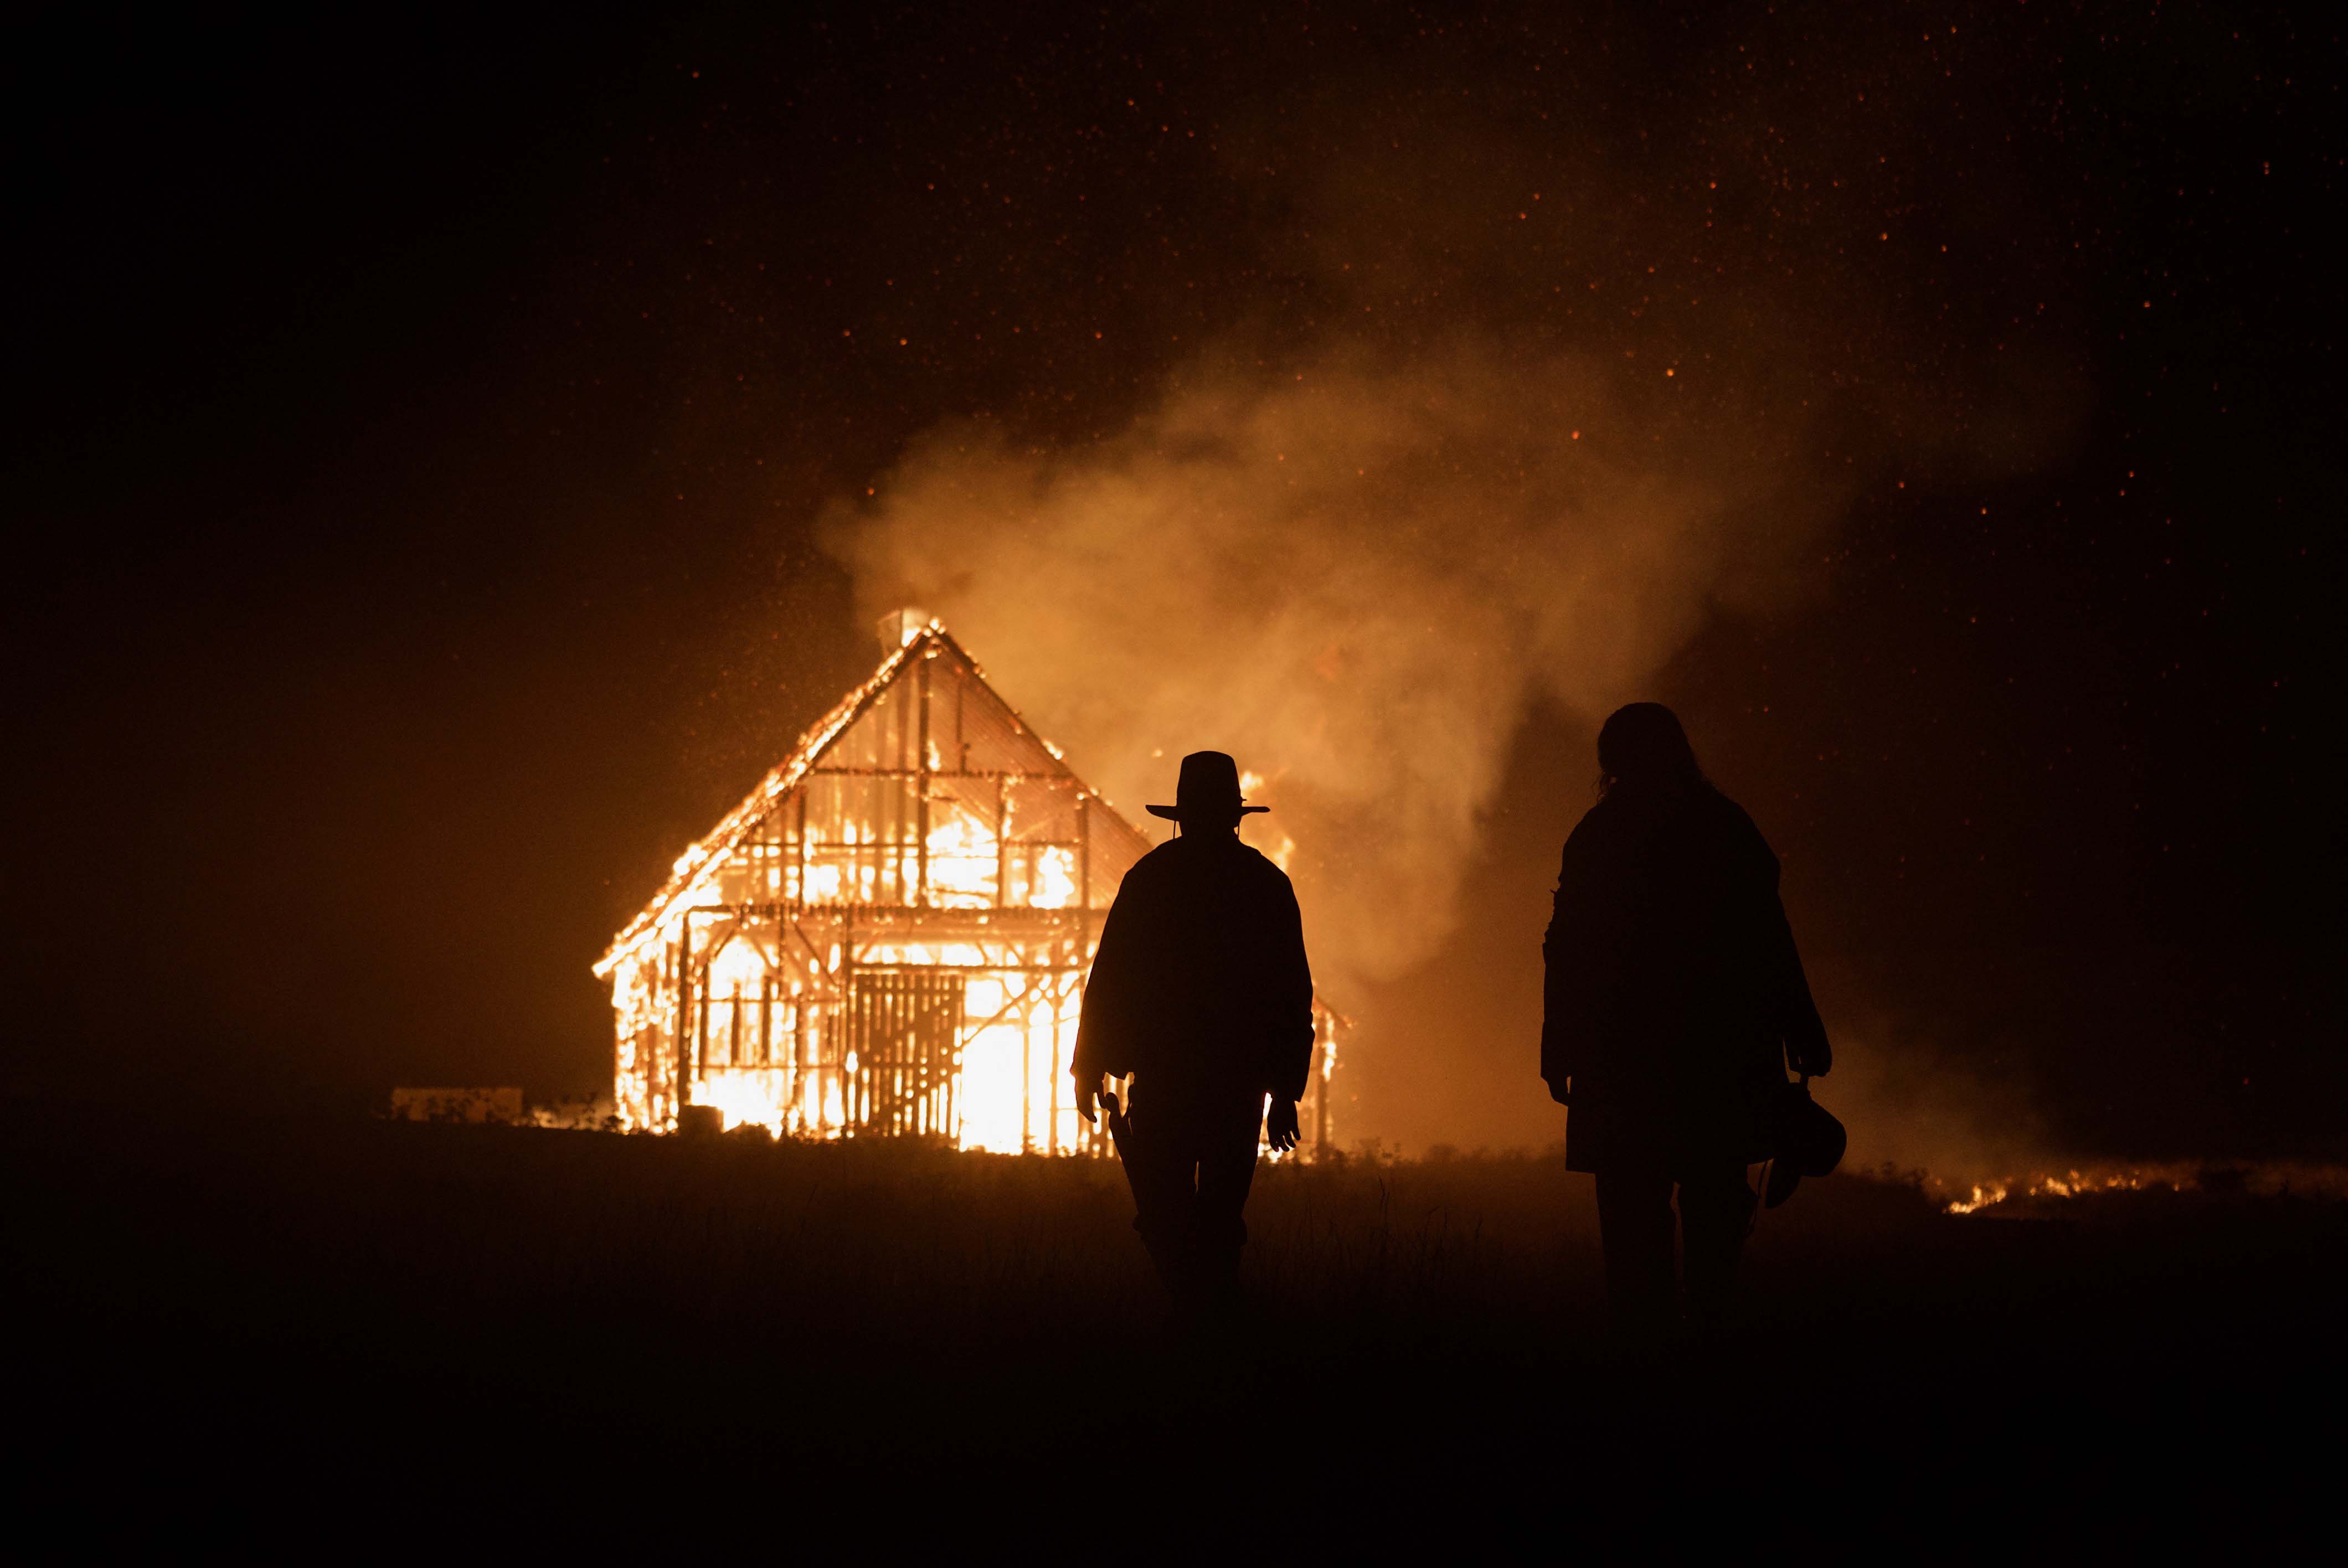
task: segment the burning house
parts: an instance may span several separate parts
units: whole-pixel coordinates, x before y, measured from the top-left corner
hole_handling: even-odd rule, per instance
[[[714,830],[680,857],[665,887],[615,938],[593,971],[613,985],[618,1113],[631,1128],[665,1130],[710,1120],[810,1137],[914,1135],[996,1152],[1105,1153],[1105,1135],[1076,1116],[1066,1084],[1085,982],[1106,913],[1126,872],[1151,843],[1069,769],[1057,749],[1028,727],[940,623],[907,614],[882,623],[891,650],[870,679],[844,697]],[[1316,1000],[1317,1062],[1302,1120],[1317,1144],[1328,1140],[1325,1087],[1342,1020]]]

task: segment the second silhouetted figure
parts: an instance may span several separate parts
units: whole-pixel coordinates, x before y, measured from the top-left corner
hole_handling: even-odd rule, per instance
[[[1673,1191],[1678,1189],[1688,1308],[1697,1317],[1717,1317],[1726,1307],[1755,1202],[1746,1167],[1782,1153],[1787,1066],[1807,1076],[1826,1073],[1832,1057],[1778,894],[1779,862],[1747,815],[1705,779],[1677,717],[1658,703],[1625,705],[1604,722],[1597,744],[1603,794],[1566,841],[1548,937],[1542,1074],[1568,1112],[1567,1167],[1593,1173],[1610,1299],[1625,1327],[1650,1327],[1673,1315]]]
[[[1211,1309],[1233,1297],[1246,1233],[1242,1216],[1270,1106],[1270,1141],[1275,1149],[1293,1148],[1313,1042],[1312,983],[1296,900],[1286,874],[1236,837],[1242,815],[1267,809],[1243,804],[1234,759],[1220,752],[1200,752],[1182,760],[1175,805],[1147,808],[1180,825],[1179,835],[1144,856],[1126,876],[1107,917],[1088,980],[1072,1068],[1077,1112],[1091,1121],[1104,1077],[1134,1076],[1125,1117],[1112,1118],[1137,1208],[1136,1228],[1179,1307]]]

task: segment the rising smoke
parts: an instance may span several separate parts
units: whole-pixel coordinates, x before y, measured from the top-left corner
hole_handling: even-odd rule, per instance
[[[986,416],[937,426],[828,526],[870,611],[914,602],[939,615],[1128,816],[1168,791],[1179,753],[1210,746],[1237,754],[1275,811],[1250,833],[1268,851],[1289,846],[1321,980],[1333,996],[1408,972],[1456,927],[1463,872],[1521,723],[1542,702],[1590,723],[1637,696],[1713,613],[1776,613],[1814,599],[1815,567],[1855,491],[1888,475],[2025,466],[2059,440],[2076,393],[2060,378],[2000,360],[1994,384],[1845,251],[1857,229],[1786,220],[1767,153],[1684,149],[1678,168],[1633,179],[1595,156],[1532,149],[1482,122],[1436,125],[1422,112],[1401,137],[1372,117],[1344,149],[1299,156],[1272,133],[1231,135],[1226,173],[1250,210],[1272,212],[1250,237],[1287,286],[1234,298],[1221,327],[1169,369],[1138,416],[1084,443],[1043,440]]]
[[[1832,522],[1831,496],[1788,494],[1793,477],[1752,459],[1749,436],[1727,454],[1672,419],[1582,355],[1518,361],[1488,342],[1465,338],[1403,360],[1345,346],[1271,384],[1235,348],[1191,364],[1134,428],[1077,455],[1020,449],[992,426],[969,423],[935,434],[880,486],[879,515],[851,537],[860,577],[884,602],[906,595],[942,616],[1128,814],[1165,788],[1173,753],[1210,745],[1239,756],[1303,853],[1296,864],[1325,965],[1339,977],[1390,978],[1422,958],[1450,928],[1461,866],[1529,703],[1541,694],[1592,719],[1636,693],[1725,589],[1746,593]]]

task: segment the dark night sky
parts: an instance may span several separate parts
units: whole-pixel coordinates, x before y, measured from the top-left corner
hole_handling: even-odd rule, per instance
[[[1202,337],[1244,332],[1268,362],[1309,349],[1351,305],[1294,249],[1330,184],[1375,131],[1494,146],[1561,183],[1594,161],[1622,217],[1571,261],[1574,282],[1635,289],[1711,158],[1772,174],[1766,195],[1703,197],[1741,237],[1717,285],[1730,300],[1788,302],[1838,385],[1882,366],[2028,415],[2003,468],[1917,460],[1928,434],[1854,401],[1869,455],[1799,589],[1762,610],[1725,603],[1658,677],[1715,774],[1769,832],[1830,1021],[1883,1031],[2035,1114],[2065,1146],[2110,1153],[2336,1149],[2343,1100],[2337,753],[2325,716],[2339,594],[2335,259],[2316,239],[2340,198],[2338,33],[2253,9],[2034,4],[1221,10],[602,14],[569,6],[489,22],[400,8],[309,25],[55,11],[14,50],[10,700],[9,960],[20,1085],[358,1106],[395,1081],[507,1081],[576,1092],[608,1072],[607,1012],[586,967],[665,868],[870,661],[850,581],[816,527],[942,420],[980,415],[1040,447],[1086,443],[1130,420]],[[1587,796],[1587,731],[1536,712],[1491,816],[1468,923],[1419,975],[1353,1000],[1387,1031],[1351,1066],[1365,1126],[1419,1142],[1540,1142],[1528,1042],[1510,1044],[1538,970],[1485,957],[1540,928],[1557,843]],[[1497,336],[1612,333],[1597,304],[1564,325],[1536,253],[1412,235],[1437,261],[1364,333],[1395,354],[1465,320]],[[1240,171],[1232,144],[1278,149]]]

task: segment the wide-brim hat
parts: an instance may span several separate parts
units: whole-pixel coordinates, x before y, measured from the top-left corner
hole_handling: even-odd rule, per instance
[[[1243,803],[1235,760],[1226,753],[1208,751],[1189,753],[1181,762],[1175,805],[1150,804],[1144,808],[1154,815],[1179,822],[1194,817],[1211,819],[1266,812],[1270,808]]]

